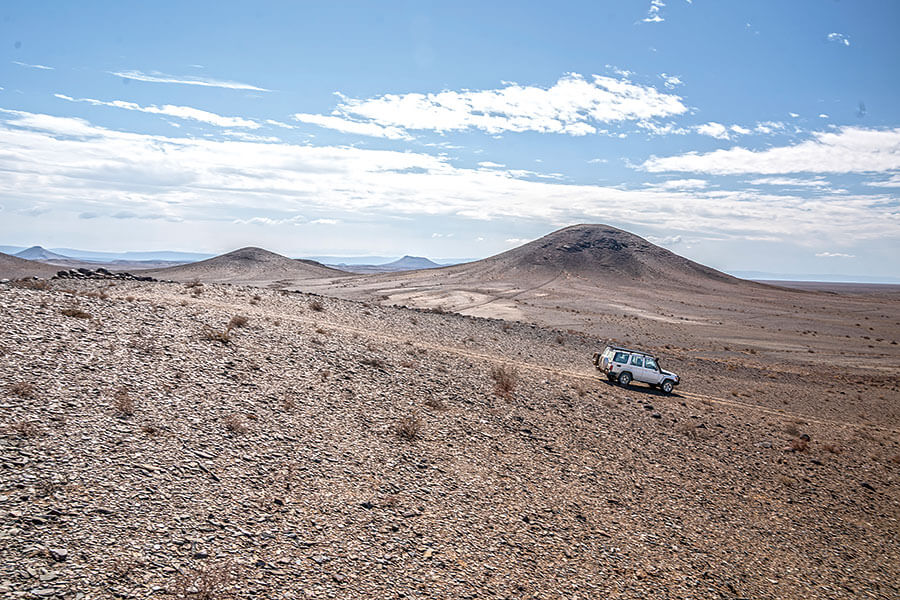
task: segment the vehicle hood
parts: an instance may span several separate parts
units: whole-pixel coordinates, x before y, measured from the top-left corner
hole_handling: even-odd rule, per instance
[[[660,372],[664,375],[670,376],[676,379],[677,381],[678,377],[677,374],[671,372],[666,370],[661,370]]]

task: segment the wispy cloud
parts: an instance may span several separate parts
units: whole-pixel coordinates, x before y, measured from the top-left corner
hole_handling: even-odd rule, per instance
[[[895,174],[885,180],[865,182],[865,185],[873,187],[900,187],[900,174]]]
[[[824,258],[855,258],[855,255],[845,253],[825,252],[815,253],[815,257]]]
[[[701,125],[696,128],[697,133],[719,139],[729,139],[730,137],[727,128],[722,124],[715,122],[710,122]]]
[[[27,68],[42,70],[54,70],[54,67],[40,64],[31,64],[18,61],[10,61],[14,64]]]
[[[647,16],[641,21],[646,22],[652,22],[656,23],[665,21],[664,19],[660,14],[661,9],[666,5],[662,0],[651,0],[651,1]]]
[[[340,219],[343,214],[377,213],[388,218],[417,216],[475,219],[515,218],[555,224],[614,220],[669,231],[739,236],[763,236],[812,245],[824,237],[860,240],[898,237],[895,196],[808,191],[802,194],[772,193],[751,189],[706,188],[697,180],[635,189],[544,180],[509,170],[456,167],[447,155],[284,143],[269,143],[139,134],[97,127],[84,120],[7,110],[0,114],[0,200],[9,215],[42,202],[61,215],[87,213],[103,219],[120,213],[157,214],[186,222],[219,221],[236,227],[254,225],[289,225],[300,220],[296,215],[314,213],[326,219]],[[240,223],[232,223],[236,215],[251,215]]]
[[[393,126],[384,126],[376,123],[356,121],[338,116],[320,115],[304,113],[298,113],[293,115],[294,120],[346,133],[393,139],[409,140],[414,138],[400,128]]]
[[[255,121],[239,117],[229,117],[187,106],[168,105],[158,106],[154,105],[142,106],[132,102],[118,100],[110,101],[104,101],[88,98],[77,99],[66,95],[57,93],[55,97],[68,101],[85,103],[97,106],[105,106],[140,112],[169,116],[187,120],[193,120],[221,127],[234,127],[256,129],[261,125]]]
[[[137,70],[128,70],[110,72],[110,74],[126,79],[144,82],[189,85],[230,89],[239,90],[247,90],[263,92],[269,92],[270,90],[249,84],[224,80],[193,76],[182,76],[170,75],[158,72],[154,72],[147,74]]]
[[[842,33],[832,32],[827,35],[826,38],[829,42],[837,43],[838,44],[849,47],[850,43],[848,36]]]
[[[660,76],[664,81],[664,85],[667,89],[671,90],[680,85],[683,85],[683,82],[679,76],[669,75],[665,73],[661,73]]]
[[[739,147],[704,153],[693,152],[665,158],[653,157],[641,164],[642,169],[653,172],[673,171],[717,174],[721,175],[750,173],[771,174],[781,174],[807,172],[814,173],[850,173],[885,172],[900,169],[900,128],[884,130],[849,127],[844,127],[835,132],[815,132],[812,139],[790,146],[777,147],[756,151]]]
[[[822,177],[808,179],[804,179],[784,177],[768,177],[755,179],[748,181],[752,185],[765,185],[787,187],[807,187],[820,188],[829,187],[830,183]]]
[[[597,133],[599,124],[615,122],[645,120],[681,114],[688,110],[679,96],[658,91],[654,88],[634,83],[629,80],[595,75],[589,79],[577,74],[567,74],[548,88],[511,83],[499,89],[472,91],[468,90],[431,93],[388,94],[368,99],[343,98],[332,116],[302,115],[307,120],[317,119],[319,124],[336,128],[359,127],[361,123],[370,123],[394,132],[409,130],[429,130],[441,133],[477,129],[494,135],[510,132],[530,131],[578,136]]]

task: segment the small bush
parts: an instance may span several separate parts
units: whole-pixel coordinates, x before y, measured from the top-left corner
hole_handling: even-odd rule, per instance
[[[91,314],[84,311],[77,307],[68,307],[70,308],[65,308],[60,311],[61,315],[77,318],[88,319],[92,318]]]
[[[15,280],[10,283],[11,286],[24,289],[38,290],[45,291],[53,288],[47,280],[29,279],[21,279]]]
[[[29,382],[17,382],[9,385],[8,389],[11,394],[23,398],[33,398],[35,394],[35,385]]]
[[[132,416],[135,410],[134,401],[131,397],[127,388],[121,386],[114,394],[114,407],[120,416]]]
[[[29,421],[20,421],[9,427],[10,432],[14,435],[25,438],[31,438],[40,435],[41,429],[36,423]]]
[[[233,433],[247,433],[249,430],[240,415],[234,413],[229,415],[224,419],[224,423],[227,430]]]
[[[314,299],[309,302],[308,305],[310,309],[316,312],[320,312],[324,311],[324,304],[320,300]]]
[[[162,429],[156,425],[151,423],[146,423],[141,426],[141,431],[149,435],[156,435],[161,433]]]
[[[425,405],[432,409],[439,410],[444,410],[446,407],[445,403],[439,398],[434,396],[431,396],[425,400]]]
[[[370,366],[381,369],[385,369],[388,365],[382,358],[374,356],[367,356],[360,360],[362,365]]]
[[[201,287],[204,285],[197,279],[195,279],[185,284],[185,287],[189,289]]]
[[[794,424],[793,423],[788,425],[785,428],[785,432],[789,435],[794,436],[798,436],[800,435],[800,431],[798,427]]]
[[[396,431],[399,437],[409,441],[413,441],[419,438],[421,434],[424,425],[422,420],[418,415],[414,414],[402,418],[397,422]]]
[[[175,597],[184,600],[220,600],[229,596],[234,579],[231,572],[231,566],[228,562],[216,565],[201,566],[180,575],[174,580],[174,588],[172,592]]]
[[[231,319],[228,324],[229,329],[244,327],[248,324],[249,320],[246,316],[238,315],[234,315]]]
[[[801,438],[796,438],[790,441],[789,450],[792,452],[806,452],[808,448],[808,440]]]
[[[830,453],[835,454],[839,454],[842,452],[842,448],[835,444],[828,443],[823,446],[824,450]]]
[[[495,384],[495,393],[500,396],[507,397],[511,396],[518,382],[518,372],[513,368],[502,365],[492,367],[491,372],[491,376]]]

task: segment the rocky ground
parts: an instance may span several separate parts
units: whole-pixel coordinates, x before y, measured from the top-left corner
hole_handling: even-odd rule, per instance
[[[896,372],[835,368],[823,377],[803,362],[768,363],[749,353],[697,354],[686,348],[661,348],[665,366],[684,376],[684,388],[667,397],[640,386],[621,389],[598,377],[588,361],[600,341],[582,335],[524,324],[396,308],[296,293],[231,286],[88,280],[27,287],[0,285],[0,597],[20,598],[900,598],[900,450]]]

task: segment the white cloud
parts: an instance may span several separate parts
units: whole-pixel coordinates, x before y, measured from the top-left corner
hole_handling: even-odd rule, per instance
[[[751,130],[743,127],[739,125],[734,124],[730,126],[730,130],[735,133],[741,135],[745,135],[751,133]]]
[[[893,174],[886,180],[866,182],[865,185],[873,187],[900,187],[900,174]]]
[[[789,112],[789,116],[793,118],[797,118],[801,115],[797,114],[799,113]]]
[[[714,122],[710,122],[699,126],[695,129],[699,134],[713,137],[719,139],[730,139],[730,137],[727,129],[724,125]]]
[[[549,224],[614,221],[668,231],[705,233],[746,238],[763,236],[811,245],[822,239],[896,239],[900,228],[895,196],[821,193],[817,190],[793,194],[702,187],[700,181],[634,189],[597,185],[578,185],[516,176],[512,171],[455,167],[448,156],[357,148],[149,135],[104,129],[78,119],[5,110],[0,113],[0,203],[6,207],[4,225],[10,229],[35,218],[18,211],[41,204],[50,208],[40,219],[71,219],[72,215],[91,214],[103,218],[125,213],[159,215],[160,219],[219,223],[233,227],[307,222],[295,215],[312,213],[331,219],[362,213],[398,218],[415,216],[484,220],[513,218]],[[253,215],[235,223],[235,215]]]
[[[851,173],[882,172],[900,169],[900,128],[885,130],[845,127],[835,132],[815,132],[813,138],[794,145],[755,151],[739,147],[717,150],[703,154],[695,152],[664,158],[652,157],[641,165],[642,169],[653,172],[674,171],[716,174],[720,175],[749,173],[780,174],[805,172],[818,173]]]
[[[67,101],[87,103],[96,106],[105,106],[146,113],[164,115],[187,120],[193,120],[221,127],[235,127],[255,129],[259,128],[260,124],[252,120],[239,117],[229,117],[187,106],[166,105],[160,106],[153,105],[141,106],[136,103],[118,100],[110,101],[104,101],[88,98],[78,99],[58,93],[53,96]]]
[[[661,73],[660,76],[664,81],[664,85],[667,89],[671,90],[678,86],[683,84],[683,82],[679,76],[672,75],[668,75],[665,73]]]
[[[676,179],[653,184],[647,184],[647,187],[656,188],[666,190],[679,190],[702,189],[708,187],[708,181],[701,179]]]
[[[292,115],[295,120],[346,133],[393,139],[412,140],[411,136],[401,129],[393,126],[383,126],[375,123],[354,121],[343,117],[299,113]]]
[[[665,3],[661,0],[651,0],[650,7],[649,7],[647,16],[641,21],[646,22],[653,22],[655,23],[662,22],[665,20],[660,15],[661,8],[665,7]]]
[[[525,238],[510,238],[503,240],[508,244],[515,245],[519,245],[527,243],[532,240],[530,240]]]
[[[826,119],[829,118],[829,115],[824,113],[821,113],[817,116],[820,118]]]
[[[758,133],[767,134],[774,133],[772,132],[783,130],[785,126],[783,122],[768,121],[763,122],[758,122],[754,128],[754,131]]]
[[[31,64],[18,61],[10,61],[14,64],[27,68],[35,69],[40,70],[55,70],[55,68],[51,66],[48,66],[40,64]]]
[[[489,161],[483,161],[478,163],[478,166],[484,168],[501,168],[505,167],[505,165]]]
[[[795,187],[813,187],[822,188],[827,187],[831,184],[823,178],[803,179],[783,177],[756,178],[748,182],[752,185],[765,185]]]
[[[474,91],[446,91],[431,93],[388,94],[368,99],[353,99],[344,97],[334,112],[346,119],[357,119],[395,130],[428,130],[443,132],[478,129],[491,134],[531,131],[579,136],[598,132],[597,124],[622,121],[640,121],[680,114],[688,111],[679,96],[660,92],[654,88],[633,83],[629,80],[594,75],[591,81],[578,74],[567,74],[548,88],[510,84],[498,89]]]
[[[590,164],[603,164],[608,163],[608,159],[604,158],[594,158],[587,161]]]
[[[855,258],[855,255],[843,253],[822,252],[814,254],[816,257],[823,258]]]
[[[832,42],[849,47],[850,43],[848,36],[842,33],[832,32],[827,35],[826,38],[828,41]]]
[[[129,70],[125,71],[120,71],[110,72],[110,74],[126,79],[144,82],[189,85],[208,87],[213,87],[238,90],[247,90],[263,92],[267,92],[272,91],[267,89],[244,83],[192,76],[177,76],[156,72],[150,74],[146,74],[137,70]]]
[[[309,222],[312,224],[335,225],[341,222],[336,219],[324,218],[315,219]]]

